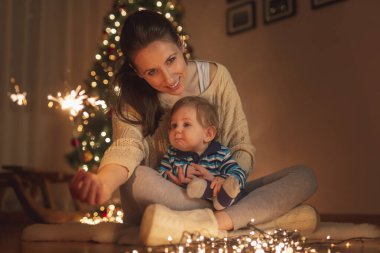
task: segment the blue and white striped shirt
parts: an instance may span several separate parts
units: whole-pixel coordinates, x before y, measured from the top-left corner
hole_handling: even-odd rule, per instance
[[[159,173],[165,178],[168,179],[166,172],[170,171],[176,176],[178,176],[178,168],[180,165],[183,169],[185,176],[187,171],[188,166],[192,163],[198,164],[204,167],[212,174],[219,177],[226,178],[231,175],[235,177],[239,181],[241,188],[244,188],[244,185],[247,179],[247,174],[238,164],[233,158],[230,152],[229,148],[222,145],[216,141],[212,141],[208,147],[203,154],[199,156],[196,152],[184,152],[169,146],[168,150],[164,156],[158,169]]]

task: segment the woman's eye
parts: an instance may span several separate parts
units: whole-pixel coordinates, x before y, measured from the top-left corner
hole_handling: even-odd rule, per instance
[[[176,59],[176,57],[172,57],[168,59],[168,63],[170,64],[174,62]]]
[[[156,74],[156,70],[151,70],[147,72],[147,75],[152,76]]]

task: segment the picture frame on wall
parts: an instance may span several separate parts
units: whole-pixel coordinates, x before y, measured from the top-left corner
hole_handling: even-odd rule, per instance
[[[254,1],[250,1],[252,2],[245,2],[245,3],[228,8],[226,12],[226,30],[228,35],[232,35],[254,28],[256,25],[256,6]]]
[[[311,0],[311,7],[312,9],[316,9],[327,6],[328,5],[339,2],[341,2],[344,0]]]
[[[264,23],[267,24],[286,18],[291,17],[296,15],[296,1],[294,0],[263,0],[263,9]]]

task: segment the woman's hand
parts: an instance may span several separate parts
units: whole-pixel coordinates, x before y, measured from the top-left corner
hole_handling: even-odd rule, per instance
[[[213,179],[210,185],[210,188],[213,189],[213,196],[216,197],[222,186],[225,181],[225,179],[221,177],[215,177],[214,180]]]
[[[74,199],[78,199],[83,202],[92,205],[98,205],[103,203],[110,198],[112,193],[105,185],[101,180],[99,176],[91,172],[87,172],[81,169],[75,175],[70,185],[70,191]]]

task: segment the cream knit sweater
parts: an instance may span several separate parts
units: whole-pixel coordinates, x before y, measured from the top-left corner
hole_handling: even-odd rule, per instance
[[[220,122],[217,140],[222,144],[230,148],[234,158],[245,171],[249,174],[252,170],[254,166],[254,157],[255,149],[251,143],[248,128],[247,122],[236,87],[227,69],[221,64],[215,63],[218,67],[215,75],[209,86],[200,96],[206,99],[217,107]],[[160,95],[160,101],[165,111],[159,126],[154,135],[143,138],[141,126],[128,124],[120,120],[114,115],[112,122],[113,126],[113,142],[104,155],[100,165],[99,169],[108,164],[118,164],[129,169],[130,176],[138,165],[145,165],[154,168],[158,167],[162,157],[165,153],[169,144],[168,137],[168,124],[170,111],[174,103],[165,97],[165,95]]]

